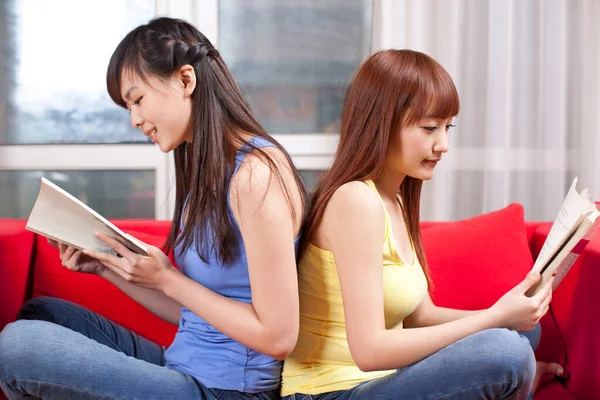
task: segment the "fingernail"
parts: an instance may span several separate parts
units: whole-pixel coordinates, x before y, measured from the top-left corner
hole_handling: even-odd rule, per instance
[[[97,231],[95,231],[94,234],[96,237],[100,237],[101,236],[101,232]]]

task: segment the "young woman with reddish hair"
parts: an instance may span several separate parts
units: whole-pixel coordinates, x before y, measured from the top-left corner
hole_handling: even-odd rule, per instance
[[[332,168],[324,174],[316,189],[302,241],[299,265],[300,331],[297,345],[284,364],[282,395],[290,399],[417,399],[526,398],[531,395],[537,368],[532,348],[537,346],[540,334],[538,322],[547,311],[551,298],[551,280],[532,299],[523,295],[539,278],[538,274],[530,274],[488,310],[464,311],[435,307],[427,291],[431,284],[422,245],[419,224],[421,188],[423,181],[433,178],[436,165],[448,150],[448,132],[459,109],[459,98],[451,78],[441,65],[425,54],[408,50],[389,50],[374,54],[360,67],[349,89],[342,115],[340,142]]]

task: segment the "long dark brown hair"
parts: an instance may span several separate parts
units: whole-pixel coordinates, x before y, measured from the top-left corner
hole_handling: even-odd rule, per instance
[[[266,152],[245,140],[242,133],[265,138],[276,146],[284,155],[292,170],[301,195],[305,214],[308,198],[304,185],[287,152],[277,141],[267,134],[251,113],[230,71],[225,64],[219,53],[205,36],[189,23],[178,19],[161,17],[153,19],[147,24],[139,26],[125,36],[112,55],[107,72],[107,88],[110,96],[117,105],[126,108],[126,104],[121,96],[121,76],[124,71],[132,71],[146,81],[148,76],[155,76],[166,80],[181,67],[188,64],[192,66],[196,75],[197,85],[192,95],[193,143],[182,142],[174,151],[176,178],[176,196],[173,223],[165,245],[166,252],[182,242],[184,251],[194,242],[201,258],[207,263],[212,253],[224,266],[234,259],[235,238],[233,218],[228,208],[228,190],[235,167],[235,155],[237,151],[253,152],[268,164],[273,174],[284,188],[293,218],[297,215],[289,188],[284,184],[282,176],[273,159]],[[188,197],[186,222],[180,235],[178,231],[181,224],[185,201]],[[239,143],[246,144],[245,149],[239,149]],[[195,227],[203,227],[195,234]]]
[[[391,137],[404,127],[412,125],[425,117],[441,118],[446,119],[457,115],[459,111],[459,99],[453,80],[442,66],[426,54],[409,50],[386,50],[374,54],[360,66],[348,90],[342,114],[340,139],[333,165],[320,179],[312,198],[312,205],[306,224],[301,247],[302,251],[306,249],[321,221],[327,205],[335,191],[347,182],[377,179],[382,173]],[[413,241],[418,259],[431,286],[426,260],[423,250],[420,231],[420,200],[422,180],[407,176],[403,181],[399,189],[409,233]]]

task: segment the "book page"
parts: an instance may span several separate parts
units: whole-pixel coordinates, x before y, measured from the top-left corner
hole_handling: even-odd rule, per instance
[[[548,263],[541,269],[543,270],[540,281],[529,289],[525,294],[528,296],[534,296],[539,290],[551,277],[553,273],[557,273],[552,288],[554,290],[566,275],[597,229],[600,213],[596,212],[586,214],[582,221],[568,238],[557,254],[553,255]]]
[[[544,266],[555,252],[555,250],[561,246],[569,232],[576,228],[577,223],[587,214],[596,211],[595,206],[588,200],[580,195],[576,190],[577,178],[575,178],[563,202],[546,240],[538,256],[532,269],[539,270]]]
[[[133,241],[125,234],[90,208],[74,197],[50,182],[42,178],[40,190],[26,226],[27,229],[55,240],[63,242],[79,249],[88,249],[117,255],[114,250],[94,236],[94,231],[100,231],[114,238],[136,253],[146,254],[148,250]]]
[[[557,287],[564,278],[568,272],[583,250],[596,233],[600,225],[600,218],[592,216],[590,216],[587,223],[582,224],[581,229],[585,231],[584,235],[577,242],[569,252],[569,254],[560,262],[555,271],[557,273],[553,285],[553,291]]]

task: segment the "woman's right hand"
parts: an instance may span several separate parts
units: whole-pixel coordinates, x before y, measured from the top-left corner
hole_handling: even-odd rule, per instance
[[[60,257],[63,266],[67,267],[69,270],[83,273],[100,275],[106,268],[100,261],[84,254],[79,250],[73,247],[63,243],[48,239],[49,244],[56,248],[60,251]]]
[[[554,280],[554,276],[546,282],[534,296],[530,297],[525,296],[525,292],[539,281],[541,275],[537,272],[530,272],[524,280],[503,296],[488,310],[497,321],[499,327],[503,327],[514,330],[523,332],[532,330],[549,309],[549,305],[552,298],[552,285]]]

